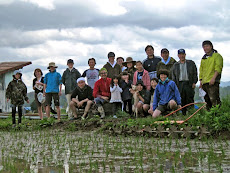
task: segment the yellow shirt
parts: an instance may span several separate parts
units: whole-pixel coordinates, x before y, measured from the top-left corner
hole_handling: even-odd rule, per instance
[[[201,61],[200,69],[199,80],[202,80],[202,84],[209,83],[213,76],[214,76],[216,70],[219,74],[216,78],[216,82],[220,83],[221,74],[223,66],[223,60],[222,56],[218,53],[212,53],[212,55],[206,58],[207,57],[203,57]]]

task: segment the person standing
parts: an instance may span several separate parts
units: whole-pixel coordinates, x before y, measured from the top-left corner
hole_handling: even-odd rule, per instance
[[[124,104],[123,108],[125,112],[129,113],[131,116],[132,112],[132,95],[130,91],[132,83],[132,80],[130,80],[130,74],[125,71],[121,73],[121,83],[120,85],[122,89],[123,90],[121,94],[122,98],[122,100]],[[128,104],[128,112],[126,108],[127,107]]]
[[[134,62],[132,57],[127,57],[125,62],[123,62],[123,64],[126,68],[127,67],[124,71],[130,74],[130,80],[133,81],[133,78],[134,74],[136,71],[137,70],[134,66],[136,65],[136,61],[135,60]]]
[[[184,49],[179,49],[178,52],[179,61],[175,63],[172,69],[172,79],[176,84],[179,90],[181,97],[181,102],[182,106],[186,105],[190,103],[194,103],[194,98],[195,92],[194,90],[196,86],[196,84],[198,80],[197,72],[197,68],[195,62],[191,60],[187,60],[186,58],[186,54]],[[182,109],[183,116],[184,115],[185,115],[187,110],[186,106],[185,108]]]
[[[69,106],[71,99],[71,95],[73,91],[77,85],[77,82],[76,82],[79,77],[81,77],[81,75],[78,70],[73,67],[74,63],[75,62],[71,59],[70,58],[67,62],[67,64],[68,68],[63,72],[62,78],[62,82],[65,86],[65,94],[67,102],[67,107],[66,111],[68,115],[69,118],[72,118],[72,114],[71,110]]]
[[[93,58],[91,58],[88,60],[88,64],[90,68],[86,70],[83,72],[82,77],[86,77],[87,78],[87,82],[89,86],[93,89],[96,81],[99,79],[99,69],[97,69],[95,68],[96,62],[97,61]]]
[[[169,56],[169,52],[168,49],[164,48],[161,50],[161,54],[162,60],[158,63],[156,69],[158,74],[159,72],[159,70],[164,69],[168,70],[170,73],[169,72],[169,77],[167,78],[172,79],[172,77],[171,70],[173,66],[176,61],[174,58]]]
[[[111,96],[110,87],[111,81],[112,79],[107,77],[107,72],[106,68],[101,68],[99,72],[101,77],[95,84],[93,92],[94,100],[98,108],[98,110],[101,116],[101,118],[103,118],[105,117],[105,113],[102,105],[107,102],[109,102],[110,96]]]
[[[38,109],[38,113],[40,117],[41,120],[43,120],[43,114],[42,110],[43,104],[39,102],[38,97],[38,93],[42,93],[43,95],[43,93],[44,77],[42,76],[43,74],[41,70],[42,69],[37,68],[34,70],[34,74],[35,78],[33,80],[33,89],[35,92],[35,101]]]
[[[16,109],[18,106],[18,117],[19,115],[18,124],[22,123],[21,122],[22,114],[22,107],[24,103],[24,99],[28,104],[29,102],[29,100],[27,96],[27,88],[23,81],[22,82],[21,76],[22,78],[22,74],[19,70],[15,70],[14,72],[13,79],[8,85],[6,91],[6,95],[7,101],[8,103],[10,99],[11,100],[12,114],[12,123],[14,128],[16,124],[16,117],[15,119],[16,113]]]
[[[204,40],[202,44],[203,49],[205,53],[201,60],[200,69],[199,79],[200,81],[200,88],[202,88],[206,93],[205,97],[204,98],[207,104],[207,108],[208,110],[213,106],[217,106],[215,105],[221,104],[221,102],[219,94],[219,87],[223,65],[223,59],[221,55],[213,48],[213,45],[211,41],[207,40]]]
[[[134,74],[133,81],[133,85],[136,85],[137,82],[141,80],[147,89],[148,90],[150,90],[151,86],[150,85],[150,80],[149,73],[144,69],[141,61],[137,61],[136,64],[137,71]]]
[[[116,75],[119,75],[121,72],[121,66],[116,63],[115,58],[115,54],[113,52],[109,52],[108,55],[108,59],[109,61],[102,67],[105,68],[107,70],[108,74],[108,78],[112,78]]]
[[[49,71],[45,76],[44,79],[44,87],[43,94],[46,98],[46,114],[50,119],[50,107],[53,97],[55,107],[56,107],[58,117],[58,121],[60,121],[60,108],[59,95],[60,97],[62,93],[61,88],[62,90],[62,78],[60,74],[56,70],[57,67],[54,62],[50,62],[48,67],[46,68],[50,70]]]
[[[159,56],[155,56],[154,53],[154,49],[152,45],[147,45],[145,49],[146,55],[147,53],[147,57],[143,62],[143,66],[146,71],[148,71],[150,78],[150,79],[155,78],[157,78],[157,73],[156,68],[159,61],[160,63],[161,59]]]
[[[128,67],[126,67],[123,65],[124,59],[123,57],[117,57],[116,62],[117,60],[117,64],[121,66],[121,70],[122,72]]]
[[[122,108],[122,102],[123,104],[121,94],[123,90],[122,89],[121,87],[120,89],[119,82],[120,84],[119,79],[120,79],[119,76],[114,76],[111,82],[110,90],[111,94],[110,104],[111,102],[113,106],[113,117],[116,118],[117,118],[117,114],[116,116],[118,110]]]

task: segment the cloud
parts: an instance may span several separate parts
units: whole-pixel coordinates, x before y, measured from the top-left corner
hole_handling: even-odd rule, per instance
[[[54,0],[22,0],[20,1],[26,2],[33,3],[31,4],[36,4],[38,7],[43,8],[50,10],[51,10],[55,9],[54,4],[53,5]]]
[[[49,62],[54,61],[59,66],[58,70],[61,74],[66,68],[66,61],[71,58],[75,60],[75,66],[82,72],[88,67],[87,60],[92,57],[96,58],[97,64],[97,68],[101,68],[107,61],[107,54],[111,51],[115,52],[116,56],[121,56],[125,58],[130,56],[137,60],[142,60],[146,58],[144,49],[146,45],[150,44],[154,46],[155,54],[159,56],[161,49],[165,47],[169,49],[171,56],[178,60],[177,51],[180,47],[186,49],[187,54],[187,58],[195,61],[199,70],[200,60],[204,53],[201,44],[203,40],[211,40],[216,48],[224,58],[223,80],[229,80],[228,69],[230,62],[228,56],[229,45],[230,41],[230,25],[229,21],[230,15],[230,1],[225,0],[221,1],[209,0],[200,1],[196,0],[178,0],[174,1],[166,0],[159,1],[155,0],[144,0],[140,1],[130,0],[99,1],[87,0],[83,1],[79,0],[43,0],[39,1],[33,0],[2,0],[0,3],[0,53],[0,61],[32,61],[33,64],[24,68],[24,79],[31,90],[31,80],[33,77],[33,70],[38,67],[42,69],[44,73],[48,72],[47,67]]]
[[[153,29],[169,27],[182,27],[192,25],[212,26],[215,21],[221,21],[222,26],[228,26],[229,13],[229,9],[225,7],[230,6],[230,2],[226,1],[219,3],[219,1],[212,1],[206,0],[201,2],[197,0],[181,1],[136,1],[121,1],[117,0],[113,1],[105,1],[101,0],[97,1],[90,1],[92,0],[82,1],[78,0],[60,1],[43,0],[39,1],[31,0],[26,0],[22,1],[14,1],[8,5],[0,5],[0,14],[1,26],[6,27],[16,27],[25,30],[62,28],[91,27],[104,27],[115,26],[120,24],[132,26],[136,26],[153,30]],[[41,8],[43,3],[44,8]]]

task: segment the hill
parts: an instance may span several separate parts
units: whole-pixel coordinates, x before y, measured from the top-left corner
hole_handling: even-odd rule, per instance
[[[60,106],[66,108],[67,106],[66,98],[64,93],[66,92],[63,90],[62,89],[62,94],[60,98]],[[26,107],[30,107],[31,103],[35,100],[34,97],[34,92],[29,92],[27,95],[30,101],[30,103],[29,104],[25,102],[24,106]]]
[[[230,86],[226,86],[228,87],[220,87],[220,98],[222,99],[227,97],[230,96]],[[201,98],[199,96],[199,89],[197,86],[195,89],[195,96],[194,100],[197,101],[199,100],[200,102]]]
[[[220,84],[221,87],[225,87],[230,86],[230,81],[223,81],[225,82],[221,81]]]
[[[230,86],[226,86],[228,87],[220,87],[220,95],[221,99],[224,98],[225,98],[230,95]],[[62,90],[62,94],[60,98],[60,106],[64,108],[68,107],[67,106],[66,98],[64,92],[65,94],[64,90]],[[30,107],[31,104],[34,100],[34,92],[31,92],[26,95],[29,97],[30,102],[29,104],[25,102],[24,106],[29,107]],[[193,100],[198,101],[202,100],[201,99],[199,96],[199,89],[197,86],[195,89],[195,99]]]

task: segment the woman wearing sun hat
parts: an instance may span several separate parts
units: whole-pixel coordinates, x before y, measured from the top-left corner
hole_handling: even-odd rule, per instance
[[[124,71],[130,74],[130,80],[133,81],[133,77],[135,72],[136,72],[136,68],[134,66],[136,65],[136,61],[135,60],[134,62],[132,57],[127,57],[125,62],[123,62],[123,64],[126,68],[127,67]]]

